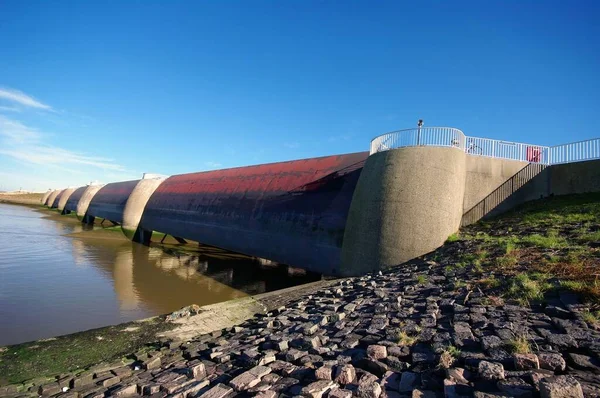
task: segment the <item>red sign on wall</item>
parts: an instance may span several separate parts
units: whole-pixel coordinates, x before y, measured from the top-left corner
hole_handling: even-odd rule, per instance
[[[542,148],[534,146],[529,146],[528,145],[526,154],[527,156],[527,161],[532,162],[541,162],[542,158]]]

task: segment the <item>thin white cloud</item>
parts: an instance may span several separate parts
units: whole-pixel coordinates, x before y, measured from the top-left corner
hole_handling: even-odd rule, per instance
[[[220,163],[209,161],[210,162],[205,162],[205,166],[206,166],[210,168],[217,168],[222,166],[222,164]]]
[[[11,89],[3,88],[0,87],[0,99],[2,99],[28,107],[52,111],[52,107],[39,101],[32,97],[20,91]]]
[[[10,119],[4,116],[0,115],[0,136],[4,137],[8,144],[16,144],[35,143],[39,141],[41,135],[36,130],[28,127],[18,121]]]
[[[295,142],[287,142],[283,144],[286,148],[295,149],[299,147],[300,145],[299,143]]]
[[[93,156],[44,143],[47,135],[20,122],[0,115],[0,155],[5,155],[25,164],[49,167],[76,175],[86,174],[96,174],[109,172],[117,174],[131,175],[132,172],[126,169],[109,158]]]
[[[21,112],[21,109],[17,107],[9,106],[1,106],[0,104],[0,111],[18,112]]]

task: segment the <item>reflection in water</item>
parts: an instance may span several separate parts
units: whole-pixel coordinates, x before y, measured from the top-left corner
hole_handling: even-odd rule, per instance
[[[0,204],[0,234],[6,238],[0,249],[0,319],[11,322],[0,322],[0,345],[11,344],[89,329],[170,312],[192,303],[204,305],[278,289],[313,280],[314,276],[302,274],[291,278],[286,267],[271,264],[211,247],[174,244],[145,246],[128,241],[118,229],[84,226],[75,217],[61,216],[54,212],[34,210],[30,208]]]

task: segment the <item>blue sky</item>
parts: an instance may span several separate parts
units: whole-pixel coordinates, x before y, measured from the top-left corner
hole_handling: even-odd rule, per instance
[[[139,178],[142,172],[172,174],[366,150],[372,137],[391,130],[411,127],[422,117],[427,125],[455,126],[470,135],[549,145],[597,137],[600,118],[600,23],[600,1],[357,2],[319,1],[52,1],[0,0],[0,189],[43,189],[82,185],[94,179],[104,182]]]

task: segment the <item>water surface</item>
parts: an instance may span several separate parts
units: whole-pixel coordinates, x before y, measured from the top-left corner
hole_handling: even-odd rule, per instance
[[[55,211],[44,210],[23,206],[0,204],[0,346],[12,344],[110,325],[170,312],[192,303],[204,305],[277,289],[313,280],[315,276],[291,276],[285,266],[263,266],[257,261],[238,254],[192,244],[184,245],[161,245],[154,243],[149,247],[126,240],[119,231],[98,227],[85,229],[75,217],[58,215]]]

